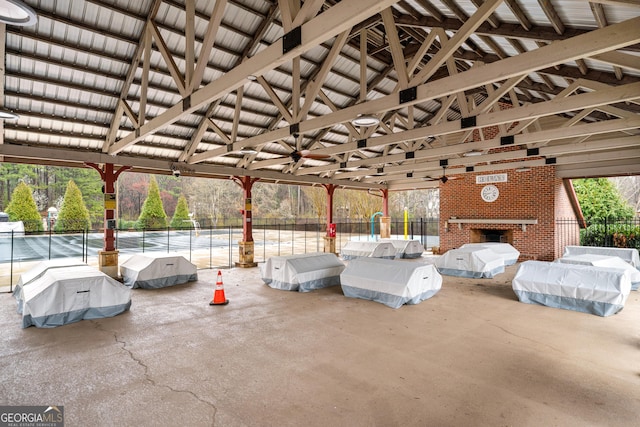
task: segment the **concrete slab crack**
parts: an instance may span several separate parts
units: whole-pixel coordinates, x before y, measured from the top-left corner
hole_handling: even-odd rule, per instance
[[[143,368],[145,381],[146,381],[155,387],[160,387],[165,388],[175,393],[186,393],[198,401],[212,409],[212,415],[211,426],[215,427],[215,417],[217,413],[217,407],[213,404],[202,398],[195,393],[189,390],[185,390],[177,389],[169,385],[159,383],[152,378],[149,371],[149,367],[128,348],[125,340],[120,339],[115,331],[109,331],[104,329],[99,323],[94,321],[97,329],[103,332],[111,334],[113,336],[114,340],[129,357],[133,361]]]
[[[549,345],[548,344],[539,342],[528,337],[522,336],[514,333],[501,326],[493,324],[491,325],[503,331],[508,334],[521,339],[529,341],[538,345],[547,347],[553,350],[562,354],[564,354],[564,351]]]

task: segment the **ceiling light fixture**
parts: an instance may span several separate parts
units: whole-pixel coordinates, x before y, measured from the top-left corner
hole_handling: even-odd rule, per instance
[[[370,115],[359,115],[359,116],[352,120],[351,123],[356,126],[363,127],[368,127],[376,125],[380,123],[380,121],[377,117]]]
[[[257,154],[257,151],[254,149],[249,147],[247,148],[242,148],[239,152],[242,154]]]
[[[463,153],[463,156],[466,157],[479,156],[483,154],[483,151],[477,150],[473,150]]]
[[[247,78],[248,80],[253,81],[257,81],[257,77],[254,75],[248,75]]]
[[[0,110],[0,120],[16,120],[20,117],[17,114],[7,110]]]
[[[30,7],[19,0],[0,0],[0,22],[2,22],[10,25],[21,26],[31,26],[36,24],[37,20],[36,12]]]

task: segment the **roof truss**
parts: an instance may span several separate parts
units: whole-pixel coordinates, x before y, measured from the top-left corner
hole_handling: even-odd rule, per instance
[[[39,155],[25,154],[22,161],[45,161],[62,164],[77,164],[69,150],[75,147],[91,158],[147,168],[167,173],[178,164],[186,172],[205,176],[248,175],[289,182],[323,182],[356,187],[416,188],[435,185],[421,180],[442,159],[448,159],[453,168],[480,170],[541,161],[553,155],[560,174],[599,174],[598,161],[617,166],[623,174],[637,171],[635,149],[626,145],[640,133],[635,119],[640,111],[640,10],[634,1],[604,0],[587,2],[569,11],[566,2],[541,0],[441,0],[442,9],[427,0],[413,2],[368,0],[278,0],[254,5],[236,0],[184,0],[148,0],[137,5],[72,0],[68,9],[45,3],[39,5],[40,24],[26,31],[6,27],[4,105],[22,115],[18,123],[5,122],[0,154],[13,161],[21,161],[15,146],[32,148]],[[375,115],[380,125],[364,128],[350,123],[358,115]],[[501,152],[500,140],[512,136],[518,149]],[[478,149],[483,155],[471,161],[463,153]],[[527,147],[542,152],[535,160],[526,155]]]

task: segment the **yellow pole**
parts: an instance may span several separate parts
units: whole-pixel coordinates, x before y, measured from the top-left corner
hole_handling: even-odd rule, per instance
[[[407,240],[408,238],[408,210],[405,206],[404,211],[404,240]]]

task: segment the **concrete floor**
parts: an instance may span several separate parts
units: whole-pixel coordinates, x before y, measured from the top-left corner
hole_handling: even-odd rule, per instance
[[[0,351],[0,405],[64,405],[66,426],[587,426],[640,426],[640,292],[633,292],[620,314],[606,318],[576,312],[519,303],[510,288],[516,265],[494,279],[463,279],[445,276],[442,290],[430,300],[395,310],[375,302],[343,297],[339,286],[303,294],[272,289],[261,282],[258,268],[223,270],[227,306],[210,306],[217,270],[200,270],[198,282],[157,290],[133,290],[131,311],[113,318],[81,322],[52,329],[21,328],[14,299],[8,294],[0,295],[1,346]]]

